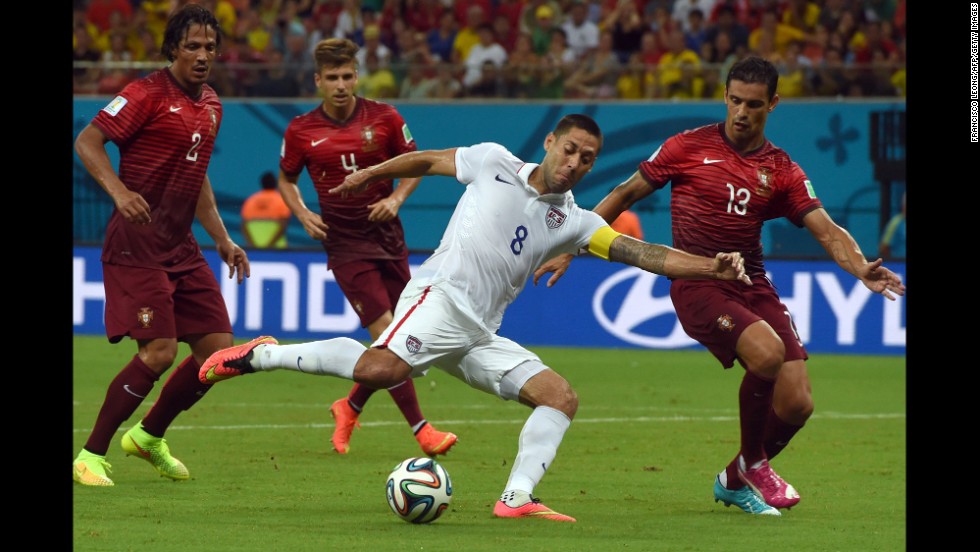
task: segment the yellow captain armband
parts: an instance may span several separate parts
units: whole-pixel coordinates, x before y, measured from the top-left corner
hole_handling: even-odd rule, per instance
[[[609,260],[609,249],[613,240],[622,234],[613,229],[609,226],[604,226],[595,232],[590,239],[588,250],[591,253],[605,260]]]

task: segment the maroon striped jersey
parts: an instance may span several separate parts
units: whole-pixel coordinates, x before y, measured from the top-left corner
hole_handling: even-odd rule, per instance
[[[222,105],[214,90],[205,84],[199,97],[193,98],[180,86],[167,69],[163,68],[127,85],[92,121],[119,149],[120,157],[118,175],[127,188],[140,194],[151,207],[151,223],[144,225],[128,223],[117,210],[113,211],[107,227],[102,256],[102,262],[176,271],[206,263],[192,232],[196,207],[222,118]]]
[[[672,240],[675,248],[695,254],[712,257],[719,252],[740,251],[745,259],[746,272],[754,277],[764,275],[761,233],[764,221],[784,216],[800,228],[804,216],[812,210],[822,207],[805,173],[785,152],[767,140],[761,147],[745,155],[738,154],[724,135],[723,122],[683,132],[672,136],[645,161],[640,163],[639,172],[655,191],[671,183]]]
[[[281,151],[280,168],[286,175],[297,176],[306,168],[318,195],[321,217],[329,227],[323,245],[327,255],[329,269],[352,260],[375,259],[402,259],[408,254],[401,222],[398,216],[388,222],[373,222],[366,220],[370,211],[367,206],[391,195],[394,188],[393,180],[375,182],[362,192],[343,197],[326,193],[331,189],[341,184],[349,173],[375,165],[403,153],[417,150],[416,143],[402,117],[392,105],[359,97],[353,112],[346,121],[340,122],[328,117],[320,106],[305,114],[295,117],[286,128]]]

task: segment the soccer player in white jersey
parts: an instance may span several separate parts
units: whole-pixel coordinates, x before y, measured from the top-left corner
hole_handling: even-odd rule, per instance
[[[393,321],[369,349],[349,337],[281,346],[269,335],[217,352],[204,363],[199,375],[202,382],[212,383],[251,372],[286,369],[345,378],[376,388],[386,388],[437,367],[484,392],[532,407],[519,438],[517,455],[503,493],[492,511],[496,517],[519,518],[525,517],[574,522],[575,518],[550,509],[531,494],[550,465],[578,407],[578,398],[570,383],[522,346],[497,334],[505,309],[519,295],[537,266],[561,252],[575,253],[587,249],[592,254],[673,278],[698,278],[747,281],[740,252],[720,253],[713,258],[692,255],[667,246],[647,243],[616,233],[600,216],[576,205],[570,190],[591,170],[602,147],[602,134],[596,122],[586,115],[574,114],[563,117],[544,141],[545,156],[540,164],[526,163],[497,143],[483,143],[467,147],[409,152],[351,174],[329,193],[357,193],[375,181],[433,175],[452,176],[466,186],[437,250],[422,264],[399,298]]]

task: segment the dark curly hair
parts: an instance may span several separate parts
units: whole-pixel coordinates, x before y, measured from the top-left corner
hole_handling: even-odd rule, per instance
[[[198,24],[204,27],[212,27],[216,34],[216,45],[220,48],[223,34],[216,18],[209,10],[195,3],[188,3],[175,11],[170,17],[167,23],[161,48],[162,55],[172,62],[175,58],[174,53],[179,46],[181,39],[185,37],[191,25]]]

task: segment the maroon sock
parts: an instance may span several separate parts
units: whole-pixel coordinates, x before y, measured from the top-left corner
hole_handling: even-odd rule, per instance
[[[409,379],[400,384],[388,389],[391,396],[395,403],[399,408],[410,427],[414,427],[418,424],[425,421],[420,408],[413,380]]]
[[[737,454],[733,460],[726,466],[727,483],[726,488],[732,490],[736,490],[745,486],[738,475],[738,462],[739,454]]]
[[[191,354],[176,368],[167,380],[161,391],[159,398],[142,421],[143,428],[150,434],[156,437],[163,437],[166,430],[173,421],[181,412],[189,409],[197,402],[212,388],[214,384],[202,384],[198,378],[200,366]]]
[[[772,402],[774,387],[774,381],[761,378],[750,371],[746,369],[739,391],[739,402],[741,445],[741,452],[747,467],[766,457],[763,445],[766,432],[766,426],[768,415],[772,407]]]
[[[358,413],[362,412],[365,405],[369,398],[378,390],[358,383],[355,383],[348,396],[348,404]]]
[[[770,460],[780,453],[788,444],[794,436],[803,426],[792,425],[782,420],[776,415],[775,411],[771,409],[768,416],[767,421],[764,445],[766,455]]]
[[[91,453],[104,456],[107,452],[112,438],[120,427],[136,410],[152,389],[159,376],[142,361],[137,354],[133,359],[121,370],[110,384],[93,429],[84,448]]]

